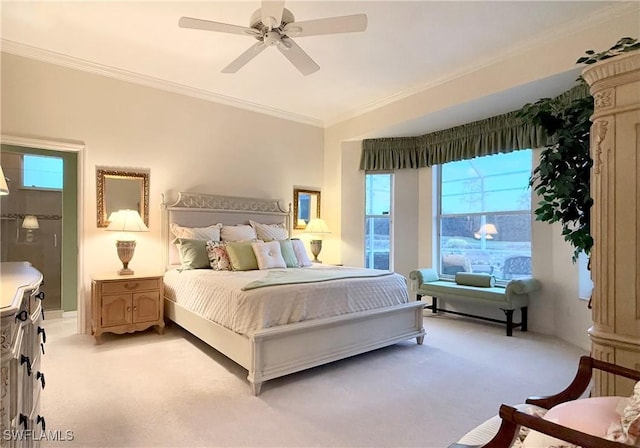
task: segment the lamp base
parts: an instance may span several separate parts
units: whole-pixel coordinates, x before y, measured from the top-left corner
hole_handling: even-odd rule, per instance
[[[136,243],[136,241],[125,241],[117,240],[116,244],[118,256],[123,265],[122,269],[118,270],[118,275],[131,275],[135,272],[127,267],[134,254]]]
[[[313,254],[314,258],[311,262],[318,263],[322,263],[318,258],[319,253],[321,252],[322,246],[322,240],[311,240],[310,242],[310,246],[312,254]]]

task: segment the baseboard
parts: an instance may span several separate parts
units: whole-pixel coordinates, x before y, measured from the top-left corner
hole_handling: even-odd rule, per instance
[[[46,310],[44,311],[45,317],[45,319],[62,319],[63,317],[63,310]]]

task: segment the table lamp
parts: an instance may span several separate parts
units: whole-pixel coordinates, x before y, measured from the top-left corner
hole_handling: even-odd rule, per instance
[[[474,235],[475,239],[479,239],[483,236],[487,239],[493,239],[493,235],[495,235],[498,233],[496,228],[494,224],[490,223],[484,223],[480,228]]]
[[[308,234],[318,235],[329,234],[330,232],[329,228],[323,220],[319,218],[312,218],[309,222],[304,230],[304,233],[310,233]],[[322,262],[317,258],[322,248],[322,239],[312,239],[310,242],[311,251],[314,256],[313,262],[318,263]]]
[[[39,229],[39,224],[36,216],[30,215],[25,215],[22,225],[22,228],[27,229],[27,233],[25,238],[26,242],[31,243],[34,239],[34,234],[32,230]]]
[[[150,231],[144,223],[137,210],[120,210],[111,214],[109,218],[110,223],[106,229],[107,231],[132,232],[141,232]],[[118,275],[131,275],[135,273],[128,266],[134,254],[136,242],[132,237],[126,240],[124,236],[123,239],[118,239],[116,242],[117,251],[119,258],[123,265],[122,269],[118,270]]]

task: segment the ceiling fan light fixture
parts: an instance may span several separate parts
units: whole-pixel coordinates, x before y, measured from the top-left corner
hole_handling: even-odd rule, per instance
[[[264,41],[266,45],[272,46],[276,45],[281,41],[281,37],[279,33],[276,31],[271,31],[267,33],[266,33],[264,37]]]

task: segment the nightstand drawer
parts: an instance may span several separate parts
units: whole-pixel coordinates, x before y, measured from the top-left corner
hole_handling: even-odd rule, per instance
[[[101,284],[101,294],[107,294],[132,292],[159,289],[160,285],[161,279],[132,279],[127,281],[105,282]]]

